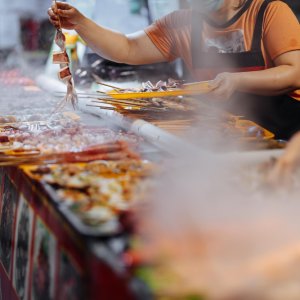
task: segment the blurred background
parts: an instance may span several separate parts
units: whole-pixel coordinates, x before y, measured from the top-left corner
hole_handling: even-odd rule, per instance
[[[38,0],[12,0],[8,1],[0,0],[0,62],[7,67],[16,67],[25,63],[38,70],[44,67],[47,61],[46,72],[51,75],[56,74],[48,59],[50,51],[53,46],[54,28],[48,21],[47,10],[52,1]],[[188,7],[189,0],[69,0],[69,2],[95,21],[113,29],[128,33],[141,30],[158,18],[174,10]],[[112,80],[125,78],[131,80],[135,79],[142,80],[156,74],[165,74],[165,77],[182,77],[185,71],[180,62],[150,66],[141,66],[135,67],[117,64],[103,60],[80,42],[75,32],[71,32],[68,41],[69,50],[72,54],[73,71],[77,71],[75,78],[76,84],[90,84],[93,80],[91,73],[103,79]],[[293,0],[286,1],[300,19],[300,2]]]
[[[213,136],[222,137],[215,146],[222,155],[235,146],[234,140],[245,137],[233,128],[239,119],[222,113],[211,106],[199,102],[190,110],[173,109],[176,113],[168,115],[168,108],[162,112],[152,111],[139,114],[133,109],[126,112],[139,134],[147,137],[156,144],[171,144],[173,158],[164,167],[167,171],[159,181],[158,193],[153,196],[154,207],[149,219],[150,226],[142,223],[144,237],[153,247],[144,247],[151,251],[153,261],[163,258],[162,266],[152,270],[134,251],[145,251],[138,248],[142,243],[137,237],[121,236],[105,239],[105,245],[93,246],[93,254],[97,252],[98,257],[87,265],[93,274],[97,274],[91,266],[102,268],[102,260],[107,261],[115,273],[128,268],[131,275],[135,263],[140,268],[135,276],[148,284],[155,291],[155,286],[175,274],[175,280],[171,279],[171,289],[183,293],[200,289],[199,280],[210,293],[230,293],[240,289],[251,295],[273,292],[264,298],[256,295],[247,297],[239,296],[230,299],[243,300],[248,299],[300,300],[300,252],[299,233],[300,229],[299,214],[300,209],[298,188],[294,199],[286,199],[286,192],[278,202],[268,190],[263,194],[252,193],[263,179],[264,173],[251,168],[257,160],[258,154],[241,156],[240,161],[246,161],[244,169],[240,168],[237,153],[220,160],[203,151],[203,144],[215,143]],[[45,116],[63,95],[65,84],[60,91],[57,82],[46,87],[55,91],[57,98],[46,94],[35,85],[32,75],[43,73],[53,78],[57,78],[58,65],[53,65],[51,58],[55,30],[48,20],[47,10],[52,0],[0,0],[0,99],[3,104],[0,111],[9,114],[26,114],[36,120]],[[99,79],[120,86],[120,81],[135,82],[166,80],[170,78],[184,77],[185,71],[180,61],[144,66],[131,66],[110,62],[93,53],[73,30],[66,33],[66,44],[68,53],[72,58],[72,69],[77,86],[90,86]],[[140,30],[169,12],[189,6],[189,0],[69,0],[69,2],[94,21],[110,28],[128,33]],[[254,124],[246,127],[246,137],[258,144],[250,147],[257,149],[281,148],[285,141],[262,140],[264,132]],[[90,107],[89,114],[80,114],[82,124],[107,127],[107,119],[91,118],[90,112],[95,109]],[[75,278],[72,282],[67,275],[64,281],[67,288],[74,293],[79,276],[69,267]],[[300,0],[289,0],[288,3],[300,20]],[[143,145],[146,155],[160,158],[160,153],[148,145]],[[183,138],[184,148],[182,152],[177,151],[177,137]],[[190,140],[200,147],[190,149],[186,140]],[[186,297],[174,299],[199,300],[205,298]],[[91,280],[97,291],[101,292],[96,280]],[[297,297],[291,298],[284,296],[289,291]],[[113,280],[109,288],[118,291]],[[13,76],[12,84],[3,80]],[[1,72],[3,67],[16,72]],[[261,160],[272,157],[269,151]],[[131,288],[139,291],[134,280]],[[135,122],[140,118],[149,123]],[[123,253],[133,247],[132,253]],[[140,299],[148,299],[142,293]],[[147,225],[152,228],[148,234]],[[180,101],[178,107],[185,103]],[[77,242],[74,248],[77,252]],[[275,160],[272,153],[273,165]]]
[[[51,48],[53,44],[54,30],[53,26],[48,22],[47,11],[52,1],[38,0],[14,0],[8,1],[0,0],[0,61],[5,63],[6,67],[16,67],[27,62],[37,72],[43,69],[48,59]],[[135,32],[144,28],[155,20],[172,11],[182,8],[188,8],[189,0],[74,0],[70,0],[71,3],[96,22],[122,32],[127,33]],[[180,62],[150,66],[143,66],[135,67],[117,64],[104,60],[83,45],[73,32],[70,37],[68,45],[72,54],[73,66],[73,71],[77,71],[75,78],[77,84],[89,84],[93,81],[92,74],[104,79],[117,81],[123,79],[132,80],[136,77],[148,79],[159,74],[160,80],[163,73],[165,78],[174,77],[182,77],[185,71]],[[287,2],[292,8],[300,19],[300,1],[288,0]],[[45,72],[55,76],[56,72],[49,60]]]

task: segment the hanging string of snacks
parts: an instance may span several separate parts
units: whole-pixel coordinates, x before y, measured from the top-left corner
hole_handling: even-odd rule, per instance
[[[67,53],[65,43],[66,39],[64,33],[63,35],[62,28],[60,18],[58,18],[59,26],[56,30],[55,43],[61,50],[53,52],[53,64],[60,64],[60,70],[58,74],[59,79],[66,83],[67,87],[67,92],[63,99],[57,106],[55,111],[61,110],[67,103],[71,103],[74,109],[77,107],[78,99],[74,84],[74,81],[70,69],[69,65],[70,61]],[[55,3],[56,5],[56,0]]]

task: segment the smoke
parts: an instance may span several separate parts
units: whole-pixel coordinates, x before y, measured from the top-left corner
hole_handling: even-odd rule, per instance
[[[225,297],[237,297],[229,299],[298,299],[300,290],[294,284],[298,277],[300,245],[298,235],[300,227],[299,214],[300,205],[297,194],[298,190],[293,191],[288,188],[279,189],[273,186],[267,186],[265,179],[266,173],[262,163],[269,162],[273,156],[282,155],[277,151],[245,153],[223,151],[226,147],[224,139],[198,127],[186,135],[193,138],[190,142],[198,145],[193,148],[178,149],[178,157],[169,160],[163,167],[164,171],[159,181],[156,193],[151,198],[151,206],[143,221],[148,242],[147,247],[154,260],[164,256],[163,266],[181,279],[181,290],[177,293],[204,293],[210,299],[228,299]],[[175,288],[174,283],[169,282],[169,289]],[[230,144],[234,140],[227,137],[226,141]],[[202,136],[200,141],[195,140],[195,136]]]
[[[233,114],[245,116],[253,116],[257,113],[255,103],[246,99],[246,95],[236,94],[234,101],[227,101],[224,94],[223,101],[217,101],[210,94],[200,100],[194,127],[183,137],[195,146],[177,150],[178,155],[163,166],[164,172],[158,180],[159,184],[156,193],[151,197],[150,208],[141,218],[141,224],[146,242],[145,250],[152,259],[159,272],[168,275],[164,278],[165,290],[159,292],[175,294],[178,298],[193,294],[205,295],[209,299],[265,299],[269,300],[286,299],[299,299],[300,291],[297,282],[298,277],[300,245],[298,238],[300,223],[298,216],[300,205],[297,199],[297,191],[267,185],[265,167],[261,167],[261,163],[270,161],[273,152],[239,154],[242,145],[238,142],[242,138],[227,126],[231,119],[222,109],[226,108]],[[222,66],[207,73],[205,66],[209,66],[208,56],[200,57],[203,51],[211,52],[211,58],[217,53],[229,53],[246,51],[242,32],[237,31],[226,37],[216,35],[196,40],[196,46],[202,47],[193,49],[192,61],[196,80],[212,80],[220,71],[236,67],[233,61],[214,61],[215,66]],[[192,39],[198,36],[203,37],[200,19],[198,28],[193,28]]]

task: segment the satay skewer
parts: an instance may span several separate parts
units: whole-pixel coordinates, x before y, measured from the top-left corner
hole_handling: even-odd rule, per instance
[[[116,101],[108,99],[101,99],[97,98],[97,99],[91,101],[94,102],[102,102],[112,104],[122,104],[134,106],[134,105],[139,106],[154,106],[150,104],[152,103],[139,102],[131,101]]]
[[[97,99],[99,100],[92,100],[91,102],[97,103],[101,102],[102,103],[106,103],[112,105],[123,105],[132,106],[141,107],[150,108],[161,109],[165,110],[165,108],[163,107],[156,106],[151,103],[140,103],[133,101],[119,101],[103,100]]]
[[[97,81],[96,83],[101,85],[115,89],[121,91],[121,90],[125,90],[125,89],[114,86],[109,84]]]
[[[93,95],[99,97],[99,96],[98,92],[91,92],[93,91],[89,92],[87,92],[81,91],[83,92],[78,92],[78,95]],[[55,91],[54,94],[64,94],[64,92],[62,91]]]
[[[97,107],[106,109],[115,110],[121,110],[125,112],[127,112],[131,106],[137,108],[134,110],[148,110],[146,109],[153,111],[165,111],[165,109],[163,108],[147,106],[129,105],[125,105],[121,104],[117,107],[116,105],[114,108],[109,108],[98,105],[88,105],[86,106]]]
[[[95,107],[106,110],[113,110],[113,111],[117,109],[113,107],[107,107],[96,105],[87,104],[86,106],[91,107]]]
[[[136,103],[149,104],[149,105],[153,104],[152,102],[148,100],[138,99],[116,99],[107,97],[103,98],[97,97],[98,100],[105,101],[109,101],[117,103],[125,102],[128,103],[132,103],[132,104]]]

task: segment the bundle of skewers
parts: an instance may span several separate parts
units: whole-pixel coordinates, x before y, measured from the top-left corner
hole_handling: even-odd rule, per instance
[[[60,70],[58,74],[59,79],[66,83],[67,87],[67,91],[62,101],[58,104],[56,108],[56,112],[62,109],[67,103],[71,103],[74,109],[77,107],[78,99],[76,91],[74,85],[74,81],[70,69],[70,61],[66,49],[65,41],[66,41],[65,35],[63,34],[62,29],[60,18],[58,16],[59,26],[56,30],[55,43],[61,50],[53,53],[53,64],[60,64]],[[56,0],[55,3],[56,5]]]
[[[114,89],[107,93],[112,97],[118,99],[143,98],[166,97],[173,96],[194,95],[198,95],[205,94],[213,90],[213,84],[209,81],[205,81],[190,83],[185,83],[181,80],[168,79],[167,81],[158,81],[155,85],[150,81],[144,82],[140,88],[128,88],[124,89],[111,86]],[[103,84],[104,83],[98,83]]]
[[[149,122],[158,127],[174,134],[180,135],[190,129],[193,125],[197,124],[199,128],[207,129],[207,131],[214,131],[218,135],[241,139],[256,140],[272,139],[274,135],[263,128],[252,122],[245,120],[240,116],[234,116],[217,107],[209,104],[205,101],[193,96],[189,91],[195,92],[208,91],[210,87],[208,82],[201,82],[193,84],[187,84],[183,85],[181,81],[169,80],[165,82],[160,81],[153,85],[150,81],[145,83],[139,88],[122,88],[101,82],[96,83],[111,89],[109,92],[98,91],[93,93],[79,93],[80,97],[90,99],[90,103],[86,105],[106,110],[116,111],[131,119],[142,119]],[[163,97],[149,97],[156,93],[162,93]],[[174,92],[183,94],[181,95],[173,95]]]
[[[154,98],[146,100],[144,99],[133,99],[121,100],[113,99],[105,97],[98,97],[92,100],[92,104],[88,104],[88,106],[97,107],[107,110],[115,110],[122,113],[127,114],[133,113],[160,112],[191,111],[191,107],[187,105],[178,99],[166,99]]]
[[[86,105],[88,106],[97,107],[106,110],[112,110],[127,114],[134,113],[157,112],[181,112],[192,111],[194,102],[192,101],[188,101],[188,97],[183,97],[175,95],[170,95],[167,97],[149,97],[149,93],[155,93],[172,92],[171,89],[178,89],[179,85],[179,81],[159,82],[153,85],[150,81],[142,84],[141,89],[124,89],[102,82],[97,82],[98,84],[112,89],[108,92],[99,91],[95,92],[82,92],[78,93],[78,96],[83,99],[90,99],[91,103]],[[130,94],[134,91],[142,96],[136,97],[131,98]],[[115,93],[122,96],[124,98],[115,97]],[[61,93],[57,93],[57,96],[61,96]]]
[[[83,99],[92,99],[91,103],[87,106],[98,107],[105,110],[114,110],[125,114],[130,113],[161,112],[189,112],[194,110],[195,102],[195,98],[192,99],[189,95],[204,94],[211,90],[211,86],[209,82],[199,82],[191,84],[185,84],[180,80],[169,79],[166,81],[161,81],[161,80],[154,84],[149,81],[142,83],[141,88],[122,88],[106,83],[97,81],[96,83],[110,89],[109,91],[83,92],[78,93],[78,96]],[[68,73],[64,67],[61,71],[60,76],[63,80],[63,76]],[[64,52],[54,53],[59,57],[65,55]],[[59,92],[56,95],[60,97],[63,94]],[[53,59],[59,62],[58,57]],[[60,36],[59,29],[57,35]]]

